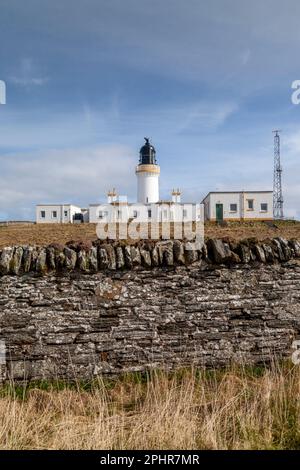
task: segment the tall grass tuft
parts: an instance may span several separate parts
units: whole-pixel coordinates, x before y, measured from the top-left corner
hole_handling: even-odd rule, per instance
[[[300,367],[275,363],[268,368],[231,367],[224,370],[183,370],[172,373],[154,371],[142,377],[127,375],[113,381],[101,379],[89,384],[69,384],[53,383],[31,384],[21,387],[14,384],[7,385],[0,390],[0,449],[238,449],[300,449]]]

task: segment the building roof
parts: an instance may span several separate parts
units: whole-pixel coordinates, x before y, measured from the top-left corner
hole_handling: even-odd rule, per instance
[[[79,208],[80,208],[80,206],[76,204],[64,203],[48,203],[44,204],[40,203],[41,204],[36,204],[36,207],[43,206],[61,206],[59,207],[66,206],[73,206]]]
[[[185,202],[165,201],[159,201],[155,203],[151,203],[125,202],[121,203],[115,202],[110,203],[108,202],[90,204],[89,203],[89,207],[108,206],[129,206],[127,207],[134,206],[138,206],[140,205],[150,207],[153,205],[158,205],[156,206],[163,205],[193,205],[198,203],[196,202],[189,202],[185,201]]]
[[[202,200],[202,203],[209,195],[214,194],[240,194],[244,193],[253,194],[264,194],[268,193],[269,194],[273,193],[273,191],[267,190],[268,191],[263,190],[263,191],[254,190],[246,191],[248,190],[245,190],[241,191],[212,191],[207,194]]]

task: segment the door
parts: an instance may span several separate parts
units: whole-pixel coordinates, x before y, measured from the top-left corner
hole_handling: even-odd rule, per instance
[[[216,221],[218,222],[222,222],[223,220],[223,204],[216,204]]]

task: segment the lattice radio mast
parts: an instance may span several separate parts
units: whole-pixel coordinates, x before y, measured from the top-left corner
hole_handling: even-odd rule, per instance
[[[283,204],[282,181],[282,170],[280,154],[280,130],[274,130],[274,169],[273,192],[273,215],[274,219],[284,219],[283,208]]]

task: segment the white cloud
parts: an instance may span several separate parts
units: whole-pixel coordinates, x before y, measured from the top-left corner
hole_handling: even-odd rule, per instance
[[[33,209],[35,204],[52,202],[63,203],[73,203],[85,206],[89,203],[104,201],[106,197],[105,192],[113,186],[122,194],[127,194],[132,197],[135,186],[134,170],[136,159],[132,152],[129,148],[115,145],[90,148],[55,150],[51,150],[41,153],[20,153],[13,155],[0,155],[0,161],[2,172],[0,178],[0,214],[10,214],[10,218],[20,217],[21,213],[30,213],[33,218]]]
[[[11,77],[10,79],[12,83],[25,87],[36,86],[41,86],[47,83],[49,79],[45,77],[44,78],[30,77]]]
[[[16,85],[21,86],[27,88],[34,86],[41,86],[46,84],[49,80],[49,78],[44,76],[39,76],[38,71],[39,71],[37,66],[34,62],[32,58],[27,57],[21,59],[18,70],[16,75],[10,77],[10,81]]]
[[[186,108],[177,111],[177,116],[181,115],[181,119],[179,121],[178,131],[183,131],[194,127],[201,126],[202,129],[209,128],[213,128],[215,129],[222,125],[232,114],[238,110],[238,106],[236,103],[200,102]]]

